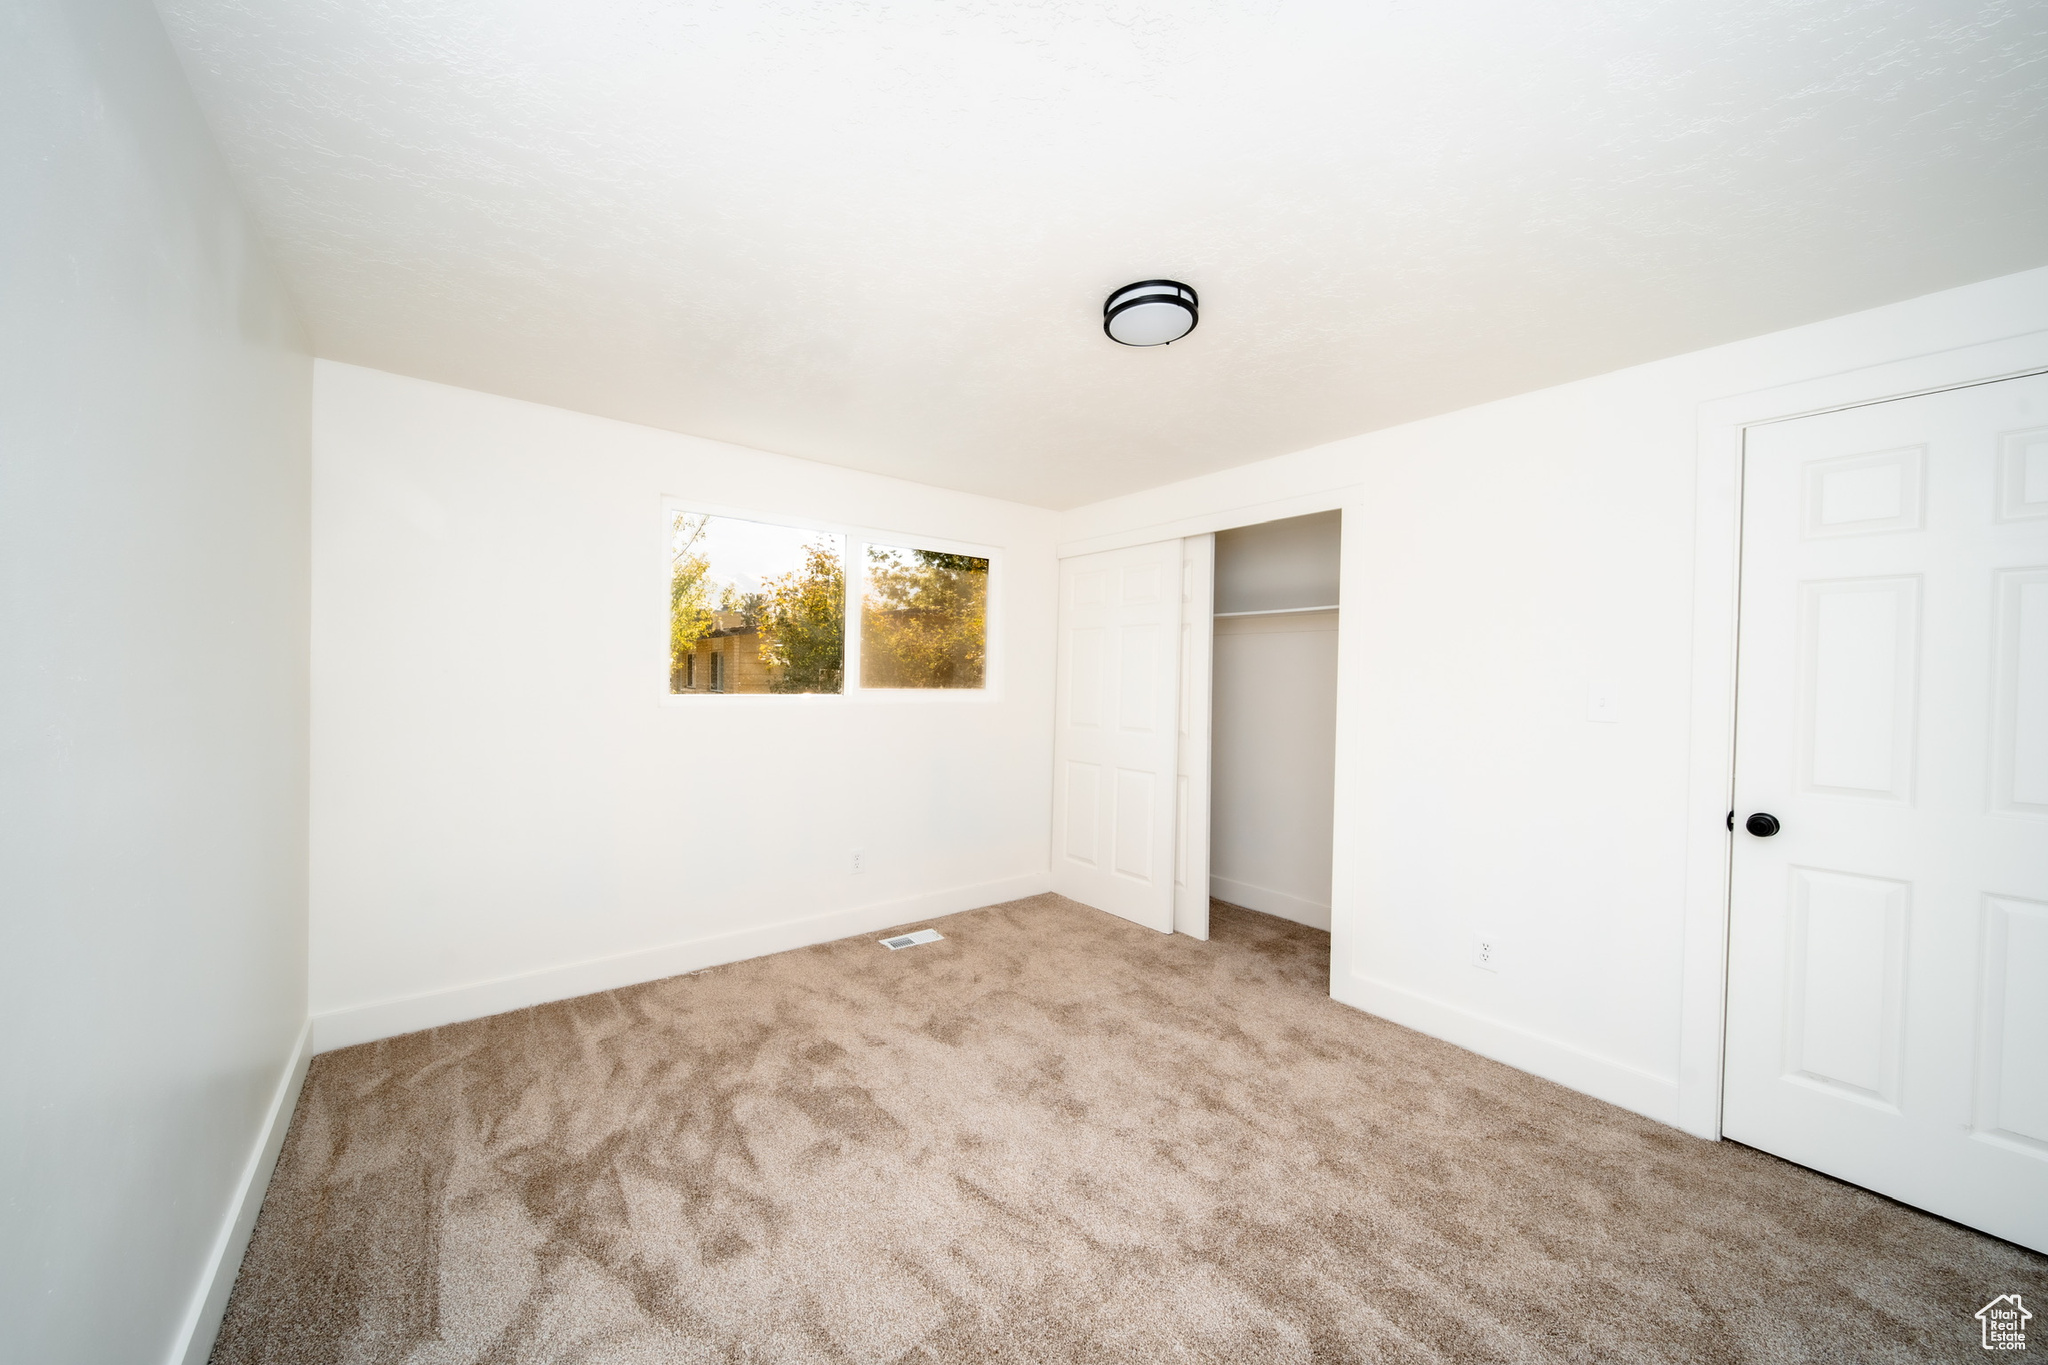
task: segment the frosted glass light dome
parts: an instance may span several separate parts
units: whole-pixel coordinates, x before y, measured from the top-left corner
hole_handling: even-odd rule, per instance
[[[1172,280],[1149,280],[1121,287],[1110,295],[1104,305],[1104,331],[1113,340],[1128,346],[1150,346],[1168,344],[1189,334],[1198,322],[1198,298],[1193,288]]]

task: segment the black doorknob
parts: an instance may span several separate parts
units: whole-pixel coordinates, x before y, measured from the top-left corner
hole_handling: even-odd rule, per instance
[[[1771,814],[1759,812],[1749,816],[1745,822],[1745,829],[1755,837],[1770,837],[1778,833],[1781,827],[1777,818]]]

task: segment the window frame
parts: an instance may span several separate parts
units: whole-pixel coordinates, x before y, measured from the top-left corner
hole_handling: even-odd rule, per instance
[[[658,657],[662,705],[684,707],[778,705],[973,705],[1000,702],[1003,692],[1002,608],[1003,547],[908,531],[822,520],[666,494],[661,499],[660,536],[661,573],[653,580],[660,592],[661,628],[649,632],[650,639],[667,640],[667,585],[672,566],[670,543],[677,513],[693,513],[748,521],[800,531],[839,535],[842,540],[842,571],[846,588],[843,625],[845,644],[840,693],[759,693],[707,692],[680,695],[670,691],[669,657],[665,648]],[[860,607],[866,591],[866,553],[869,544],[890,549],[921,549],[983,558],[989,561],[982,688],[867,688],[860,685],[861,624]]]

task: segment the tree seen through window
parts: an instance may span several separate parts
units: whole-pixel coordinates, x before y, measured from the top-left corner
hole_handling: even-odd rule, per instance
[[[678,696],[729,693],[836,693],[842,690],[844,643],[843,536],[680,510],[671,515],[670,626],[670,692]]]
[[[871,688],[979,688],[984,687],[989,560],[968,555],[873,545],[867,547],[865,583],[862,605],[861,686]]]
[[[844,690],[848,619],[845,536],[703,513],[676,510],[670,519],[670,693],[677,695],[769,693],[839,693]],[[985,687],[989,559],[963,554],[870,543],[860,556],[860,687],[872,689],[979,689]]]

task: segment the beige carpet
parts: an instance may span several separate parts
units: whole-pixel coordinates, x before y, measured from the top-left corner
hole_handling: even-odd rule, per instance
[[[316,1059],[212,1358],[218,1365],[461,1362],[649,1365],[674,1362],[1913,1361],[1984,1359],[1972,1313],[1997,1293],[2048,1296],[2048,1260],[1733,1144],[1709,1144],[1329,1001],[1327,934],[1219,904],[1211,943],[1156,934],[1050,895],[934,921],[945,942],[892,953],[863,937],[329,1054]]]

